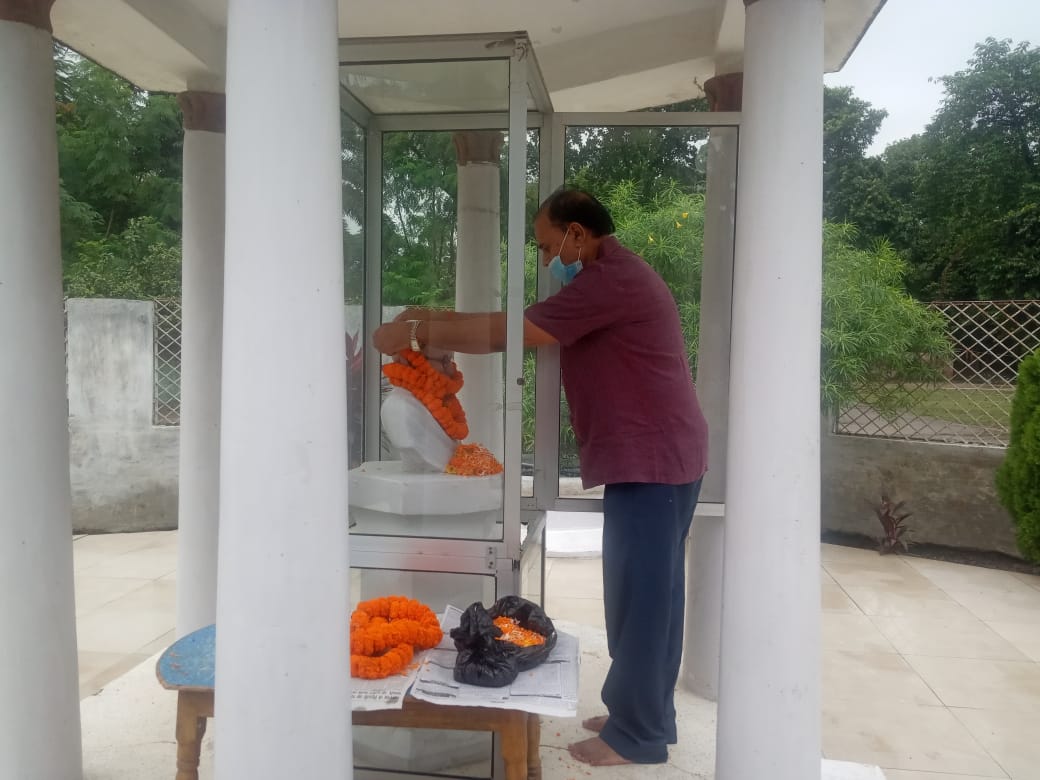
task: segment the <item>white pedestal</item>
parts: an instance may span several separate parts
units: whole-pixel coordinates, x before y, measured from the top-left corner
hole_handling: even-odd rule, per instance
[[[406,473],[400,461],[366,462],[349,473],[350,528],[352,532],[360,534],[477,539],[501,539],[501,522],[503,486],[502,475],[471,477],[431,473]]]

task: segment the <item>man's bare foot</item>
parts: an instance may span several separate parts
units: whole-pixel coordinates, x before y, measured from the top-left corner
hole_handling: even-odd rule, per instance
[[[583,720],[582,723],[583,728],[598,733],[602,731],[607,721],[609,716],[604,714]]]
[[[581,762],[593,766],[607,766],[626,765],[632,763],[618,754],[605,742],[599,737],[594,737],[572,744],[567,748],[572,757]]]

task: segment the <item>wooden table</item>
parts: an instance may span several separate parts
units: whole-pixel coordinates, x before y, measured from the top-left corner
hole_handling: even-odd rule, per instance
[[[406,697],[402,708],[397,710],[355,711],[351,719],[355,725],[496,732],[500,737],[506,780],[541,780],[539,715],[521,711],[496,708],[444,706]],[[182,638],[164,652],[157,665],[157,676],[162,687],[178,692],[176,730],[177,752],[177,780],[197,780],[201,745],[208,719],[214,717],[215,627],[208,626]]]

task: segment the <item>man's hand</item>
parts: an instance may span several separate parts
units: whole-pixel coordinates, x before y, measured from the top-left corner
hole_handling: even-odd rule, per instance
[[[410,325],[404,321],[395,321],[383,325],[376,329],[373,335],[373,346],[383,354],[394,355],[410,348]]]
[[[435,318],[435,311],[425,307],[408,307],[400,313],[394,318],[393,322],[401,322],[409,320],[429,320]]]

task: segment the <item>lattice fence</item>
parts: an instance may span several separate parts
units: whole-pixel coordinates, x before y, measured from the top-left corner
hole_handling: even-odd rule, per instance
[[[1019,363],[1040,347],[1040,301],[978,301],[973,302],[942,302],[931,305],[946,318],[948,335],[954,350],[954,359],[944,368],[942,381],[925,384],[891,384],[861,388],[858,402],[839,410],[834,431],[842,434],[993,447],[1006,447],[1009,439],[1009,415]]]
[[[157,299],[153,301],[154,310],[153,359],[154,371],[153,394],[153,424],[157,426],[178,426],[180,421],[181,332],[182,314],[180,299]]]

